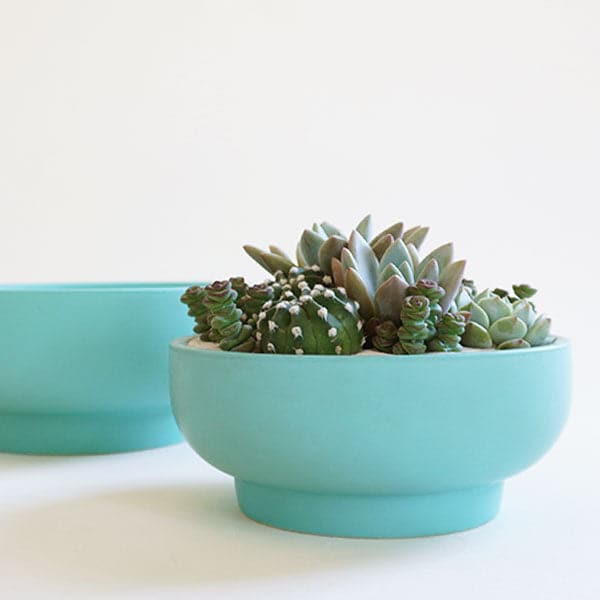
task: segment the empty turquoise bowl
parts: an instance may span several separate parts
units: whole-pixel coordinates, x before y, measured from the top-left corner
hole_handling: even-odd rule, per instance
[[[246,354],[191,348],[184,337],[171,343],[170,369],[172,406],[181,431],[197,453],[220,470],[234,476],[240,510],[257,521],[285,529],[327,535],[361,537],[404,537],[447,533],[474,527],[491,520],[499,510],[504,480],[536,462],[555,442],[566,420],[570,401],[571,380],[570,345],[564,338],[554,344],[525,350],[473,351],[405,356],[381,355],[332,356]]]
[[[179,299],[187,284],[74,284],[70,285],[20,285],[0,286],[0,451],[42,454],[73,454],[119,452],[161,446],[179,442],[181,438],[171,412],[168,393],[167,352],[169,340],[190,330],[190,321]]]

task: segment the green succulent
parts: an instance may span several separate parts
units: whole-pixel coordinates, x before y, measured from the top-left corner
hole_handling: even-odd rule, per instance
[[[406,243],[402,238],[396,238],[379,258],[362,234],[355,230],[350,236],[347,248],[343,248],[340,259],[332,259],[334,283],[338,286],[344,287],[351,298],[359,302],[361,316],[366,320],[374,318],[399,322],[402,302],[409,293],[408,288],[414,285],[420,280],[430,280],[440,285],[445,293],[438,301],[443,313],[449,310],[459,290],[466,264],[463,260],[453,262],[453,246],[450,242],[435,249],[422,259],[419,256],[417,247],[411,242]]]
[[[437,325],[435,337],[428,342],[428,350],[434,352],[458,352],[462,350],[461,339],[464,333],[470,317],[467,313],[451,313],[449,312],[442,315]]]
[[[257,322],[258,315],[261,311],[263,306],[266,302],[278,299],[281,294],[281,285],[273,281],[268,281],[247,287],[244,295],[237,300],[237,306],[243,311],[242,320],[244,320],[249,324],[253,324]]]
[[[189,309],[188,314],[195,317],[197,324],[193,331],[200,334],[202,340],[218,343],[220,348],[224,350],[247,352],[253,351],[255,346],[254,329],[251,325],[244,323],[245,317],[244,312],[237,306],[238,292],[234,289],[233,284],[240,289],[244,281],[240,278],[233,278],[225,281],[216,281],[205,287],[194,286],[188,289],[182,297],[182,301],[188,305]]]
[[[188,306],[188,315],[194,318],[196,323],[194,327],[194,332],[200,335],[201,339],[208,340],[208,333],[210,330],[210,324],[209,320],[210,314],[210,309],[205,305],[204,301],[206,294],[204,287],[195,285],[188,288],[180,298],[181,302]]]
[[[303,287],[298,296],[290,289],[283,289],[279,301],[267,301],[258,317],[256,338],[261,351],[267,353],[290,354],[354,354],[360,351],[364,342],[362,331],[362,323],[355,304],[339,289],[326,287],[318,284],[313,288]]]
[[[296,248],[296,262],[292,259],[282,250],[276,246],[270,245],[268,252],[251,245],[244,245],[245,251],[262,267],[272,274],[281,271],[287,274],[292,267],[311,268],[316,266],[327,276],[333,276],[332,260],[340,258],[342,249],[348,246],[348,239],[338,228],[326,222],[312,224],[312,228],[304,230]],[[371,216],[367,215],[355,228],[369,244],[376,256],[381,258],[389,246],[397,239],[403,239],[406,244],[412,243],[415,248],[419,248],[428,233],[428,227],[414,227],[405,231],[403,223],[396,223],[373,236]]]
[[[378,351],[386,353],[393,353],[393,349],[396,343],[398,343],[398,326],[393,322],[389,320],[386,320],[375,325],[374,330],[374,334],[372,340],[372,346]]]
[[[430,301],[426,296],[414,295],[406,297],[403,301],[401,309],[401,320],[402,324],[398,330],[398,341],[394,346],[392,351],[396,354],[418,354],[425,353],[427,349],[426,343],[434,334],[431,327],[430,318]]]
[[[530,299],[537,291],[525,285],[513,286],[516,298],[510,297],[508,293],[486,290],[474,296],[459,309],[470,312],[470,320],[462,337],[462,343],[466,346],[476,348],[490,348],[505,349],[524,348],[552,343],[555,339],[551,334],[551,319],[545,315],[537,313],[535,307]]]
[[[453,352],[463,350],[459,343],[469,316],[465,313],[443,312],[439,302],[446,290],[431,280],[420,280],[413,286],[409,286],[407,291],[409,295],[404,298],[400,311],[400,324],[399,328],[391,319],[379,323],[375,326],[372,344],[376,349],[383,352],[399,354],[417,354],[427,352]]]
[[[276,282],[286,289],[290,289],[298,296],[302,289],[307,287],[312,288],[317,285],[322,285],[326,287],[330,287],[334,284],[332,277],[323,272],[317,265],[310,267],[302,267],[294,266],[289,269],[287,273],[280,271],[276,271],[274,275]]]

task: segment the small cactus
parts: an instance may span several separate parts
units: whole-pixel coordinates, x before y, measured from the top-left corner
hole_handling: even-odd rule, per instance
[[[332,277],[324,272],[316,265],[312,267],[301,267],[293,266],[285,273],[281,271],[276,271],[274,275],[275,281],[281,285],[285,289],[290,289],[298,296],[302,289],[307,287],[312,289],[315,285],[322,285],[326,287],[331,287],[333,283]]]
[[[312,289],[304,287],[298,297],[290,290],[285,290],[278,302],[272,304],[268,302],[264,307],[258,318],[256,336],[261,352],[284,354],[353,354],[359,352],[363,346],[362,324],[355,304],[338,288],[330,289],[318,284]]]
[[[245,295],[238,300],[237,305],[243,312],[249,324],[255,323],[262,308],[266,302],[278,299],[281,293],[281,286],[273,282],[264,282],[246,288]]]

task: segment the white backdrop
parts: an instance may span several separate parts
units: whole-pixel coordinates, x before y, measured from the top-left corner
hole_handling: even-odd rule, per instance
[[[302,228],[324,218],[348,229],[369,211],[381,227],[394,220],[431,226],[429,244],[455,240],[457,255],[468,259],[468,274],[485,287],[525,281],[541,289],[538,304],[554,317],[556,331],[575,339],[576,391],[572,421],[552,459],[591,475],[578,481],[579,493],[597,494],[598,451],[593,439],[600,414],[594,374],[598,343],[598,202],[600,195],[600,4],[592,0],[422,1],[277,0],[166,1],[0,1],[0,282],[107,280],[202,280],[238,274],[261,280],[263,275],[241,249],[242,243],[277,244],[291,250]]]

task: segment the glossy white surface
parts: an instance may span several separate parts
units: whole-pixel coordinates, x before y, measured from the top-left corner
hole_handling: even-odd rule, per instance
[[[503,600],[507,598],[535,600],[563,599],[596,600],[600,595],[597,544],[600,534],[597,454],[593,437],[584,437],[597,428],[573,421],[553,451],[537,466],[507,483],[500,517],[479,529],[447,536],[401,540],[359,540],[316,537],[280,531],[249,521],[236,508],[232,481],[201,461],[186,445],[125,455],[51,458],[0,455],[1,500],[0,505],[0,578],[4,597],[12,599],[186,599],[309,598],[342,599],[410,597]]]

